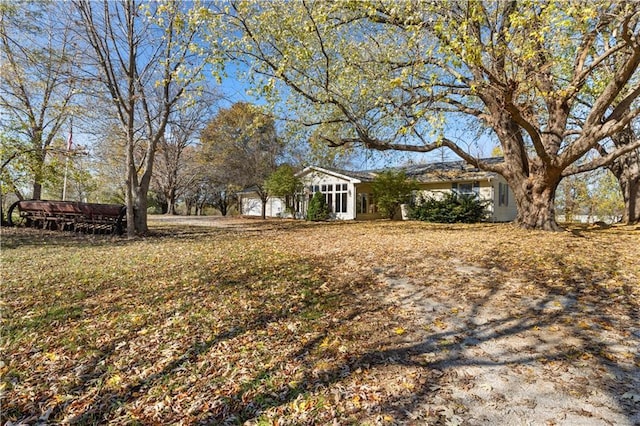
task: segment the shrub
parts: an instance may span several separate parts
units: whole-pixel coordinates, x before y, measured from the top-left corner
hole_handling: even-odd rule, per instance
[[[415,181],[408,179],[405,173],[401,171],[395,172],[390,170],[382,172],[373,180],[372,184],[373,194],[379,211],[383,217],[391,219],[397,214],[401,204],[409,202],[413,190],[417,189],[417,185]]]
[[[330,216],[330,212],[328,207],[326,204],[324,196],[321,192],[316,192],[313,196],[309,203],[307,214],[307,220],[314,221],[318,221],[327,220]]]
[[[423,221],[443,223],[473,223],[481,221],[485,219],[487,215],[486,208],[486,202],[480,200],[475,195],[469,194],[446,193],[442,199],[438,199],[428,196],[412,206],[410,218]]]

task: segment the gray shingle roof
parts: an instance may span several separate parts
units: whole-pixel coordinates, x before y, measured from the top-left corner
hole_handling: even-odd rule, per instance
[[[353,171],[328,168],[327,169],[341,174],[359,179],[363,182],[370,182],[381,172],[390,170],[397,171],[404,171],[406,175],[410,178],[420,182],[427,182],[481,180],[487,179],[496,175],[496,173],[481,170],[463,160],[458,161],[440,162],[431,163],[408,165],[390,168],[386,168],[358,171]],[[493,157],[480,160],[490,164],[496,164],[503,161],[503,157]]]

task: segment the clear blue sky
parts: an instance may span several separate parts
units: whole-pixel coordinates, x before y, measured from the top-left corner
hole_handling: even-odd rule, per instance
[[[452,151],[445,149],[439,149],[429,153],[417,153],[390,151],[382,152],[373,150],[362,154],[355,159],[354,166],[360,169],[370,169],[403,164],[409,162],[418,162],[456,161],[460,159]],[[250,94],[250,84],[239,75],[243,69],[231,63],[227,70],[227,76],[223,78],[220,88],[225,98],[220,107],[226,108],[237,102],[243,101],[263,105],[265,101]],[[470,148],[471,152],[482,157],[490,157],[494,144],[487,135],[482,135],[479,139],[475,131],[469,131],[467,124],[450,122],[446,132],[446,136],[456,141],[473,142],[477,140],[476,145]]]

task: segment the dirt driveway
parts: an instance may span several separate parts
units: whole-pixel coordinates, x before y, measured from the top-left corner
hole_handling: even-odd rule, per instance
[[[192,226],[202,226],[224,228],[243,228],[250,227],[254,224],[258,224],[263,221],[259,219],[237,217],[209,216],[182,216],[160,215],[149,215],[148,220],[151,225],[158,224],[166,224]]]
[[[340,245],[323,243],[313,247],[314,255],[329,257],[341,254],[346,259],[342,265],[356,275],[373,275],[380,281],[379,303],[395,307],[401,326],[397,328],[397,347],[388,354],[395,365],[403,365],[402,372],[389,369],[380,375],[381,389],[399,381],[398,374],[417,380],[424,376],[426,391],[401,403],[405,412],[396,417],[405,419],[398,424],[494,425],[640,425],[640,372],[637,365],[640,355],[640,326],[637,315],[610,316],[595,305],[591,306],[589,293],[591,284],[579,282],[585,278],[575,275],[575,287],[568,292],[542,290],[526,279],[527,272],[513,274],[520,267],[514,264],[511,273],[451,256],[444,264],[440,255],[431,258],[422,253],[405,252],[402,261],[383,262],[388,253],[362,255],[367,249],[352,241]],[[152,222],[237,229],[241,231],[269,231],[295,225],[292,221],[212,217],[154,217]],[[388,242],[376,241],[381,247],[418,246],[423,243],[414,235],[390,236]],[[329,228],[322,234],[326,241],[341,241],[340,228]],[[303,238],[299,246],[289,236],[286,245],[300,253],[310,248]],[[424,372],[439,371],[446,375],[430,386]],[[602,306],[615,307],[606,300]]]

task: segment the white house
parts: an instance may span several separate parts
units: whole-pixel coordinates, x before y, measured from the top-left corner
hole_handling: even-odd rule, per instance
[[[416,196],[424,195],[438,196],[446,192],[471,193],[475,194],[482,200],[488,200],[489,221],[505,222],[515,220],[517,211],[511,191],[503,177],[495,173],[482,171],[462,161],[405,166],[393,169],[404,171],[408,177],[418,182],[418,190]],[[315,192],[321,192],[330,208],[335,219],[346,220],[363,220],[380,218],[373,196],[372,181],[381,170],[355,172],[310,166],[301,171],[297,175],[304,185],[304,192],[297,197],[295,216],[304,217],[308,203]],[[241,214],[249,216],[262,216],[262,204],[256,193],[245,190],[240,196]],[[273,196],[267,201],[266,217],[281,217],[292,216],[286,211],[284,200]],[[483,161],[498,162],[502,158],[490,158]]]

